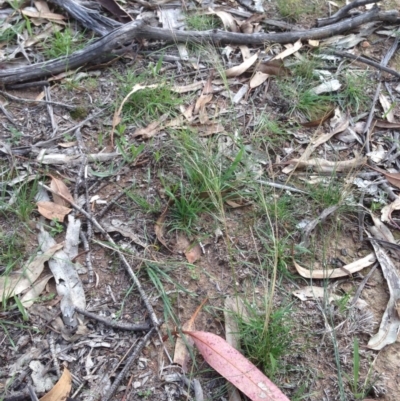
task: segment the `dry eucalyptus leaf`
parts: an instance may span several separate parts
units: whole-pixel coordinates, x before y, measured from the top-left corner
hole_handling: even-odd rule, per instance
[[[283,59],[297,52],[302,46],[301,39],[298,40],[298,41],[293,44],[291,44],[285,45],[286,49],[274,57],[273,60],[279,59]]]
[[[68,369],[64,367],[64,371],[58,382],[54,386],[47,394],[40,398],[40,401],[65,401],[69,395],[71,391],[72,385],[72,377]]]
[[[248,70],[257,60],[259,52],[257,52],[252,56],[239,65],[231,68],[225,71],[226,77],[230,78],[231,77],[236,77],[242,74]]]
[[[294,265],[297,271],[301,276],[306,278],[321,279],[330,279],[347,276],[351,274],[359,271],[371,265],[376,262],[376,258],[374,253],[371,253],[363,258],[344,266],[340,268],[330,269],[315,269],[311,270],[303,267],[293,260]]]
[[[249,85],[252,89],[257,87],[264,83],[269,77],[271,75],[258,71],[257,70],[251,79]]]
[[[50,188],[56,192],[69,200],[73,203],[73,198],[69,190],[63,181],[52,176],[51,175],[52,180],[50,184]],[[70,206],[70,202],[67,201],[63,198],[54,193],[53,194],[54,203],[66,207]]]
[[[225,11],[216,11],[210,8],[209,9],[210,14],[214,14],[218,16],[221,20],[225,29],[228,31],[234,32],[238,32],[238,28],[235,20],[232,16],[232,15]]]
[[[43,202],[37,202],[38,210],[41,215],[50,220],[59,219],[57,220],[61,222],[64,220],[65,216],[69,214],[70,213],[72,209],[66,207],[61,205],[59,205],[53,202],[47,202],[41,201]]]
[[[36,256],[34,259],[21,269],[21,272],[7,276],[0,276],[0,300],[5,300],[10,297],[20,294],[34,284],[41,274],[44,268],[44,263],[51,259],[57,251],[63,248],[64,244],[55,244],[42,254]]]

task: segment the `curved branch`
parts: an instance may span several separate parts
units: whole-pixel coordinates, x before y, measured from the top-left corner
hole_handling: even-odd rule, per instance
[[[327,27],[316,28],[306,31],[296,31],[280,33],[263,33],[249,34],[235,33],[218,30],[204,31],[175,31],[147,26],[143,20],[139,20],[123,25],[84,48],[68,56],[49,61],[12,69],[0,71],[0,85],[4,86],[57,74],[69,69],[73,69],[105,56],[112,56],[118,47],[135,39],[155,39],[175,43],[192,43],[203,44],[212,43],[216,45],[230,44],[263,45],[270,42],[283,44],[292,43],[298,40],[321,39],[351,30],[362,24],[373,21],[396,22],[398,11],[380,12],[378,8],[374,8],[368,12],[353,18],[347,19]]]
[[[356,0],[339,9],[336,13],[329,17],[317,19],[317,27],[321,27],[335,23],[344,18],[349,16],[348,15],[349,11],[354,8],[373,3],[378,3],[379,0]]]

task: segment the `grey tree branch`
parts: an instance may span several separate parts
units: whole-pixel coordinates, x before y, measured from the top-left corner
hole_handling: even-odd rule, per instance
[[[320,27],[326,26],[337,22],[341,19],[348,17],[348,15],[349,11],[355,8],[365,5],[373,3],[378,3],[379,0],[356,0],[351,2],[345,6],[341,8],[334,14],[330,17],[317,19],[317,26]]]
[[[398,16],[398,11],[380,12],[377,7],[354,18],[349,18],[326,27],[317,28],[306,31],[296,31],[280,33],[265,33],[247,34],[228,32],[220,30],[200,31],[175,31],[148,26],[143,20],[137,20],[124,25],[69,56],[27,66],[0,71],[0,87],[20,82],[41,78],[52,75],[90,63],[99,58],[113,55],[120,46],[131,42],[135,39],[154,39],[172,43],[194,43],[201,44],[212,43],[218,45],[232,44],[261,45],[268,43],[292,43],[298,40],[321,39],[351,30],[365,23],[373,21],[378,21],[394,23]]]

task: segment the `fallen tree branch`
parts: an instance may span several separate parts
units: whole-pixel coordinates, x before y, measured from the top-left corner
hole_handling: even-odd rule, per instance
[[[329,17],[321,18],[317,19],[316,26],[321,27],[329,25],[335,23],[344,18],[349,17],[348,12],[349,14],[349,11],[355,8],[365,5],[373,3],[378,3],[379,0],[356,0],[339,9],[336,13]]]
[[[328,53],[336,56],[348,58],[371,66],[377,69],[388,73],[399,78],[400,78],[400,73],[379,63],[373,61],[364,57],[351,54],[352,53],[337,51],[333,51]]]
[[[203,44],[212,43],[216,45],[234,44],[241,45],[264,45],[268,43],[292,43],[298,40],[321,39],[351,30],[365,23],[373,21],[392,22],[396,21],[398,15],[397,11],[380,12],[376,7],[366,13],[326,27],[317,28],[306,31],[296,31],[280,33],[259,33],[247,34],[228,32],[220,30],[200,31],[183,31],[157,28],[146,25],[143,20],[137,20],[124,25],[69,56],[63,57],[53,60],[17,68],[0,71],[0,85],[6,86],[14,83],[37,79],[57,74],[69,69],[74,69],[101,57],[112,55],[122,44],[131,42],[135,39],[151,39],[160,40],[171,43],[190,43]]]

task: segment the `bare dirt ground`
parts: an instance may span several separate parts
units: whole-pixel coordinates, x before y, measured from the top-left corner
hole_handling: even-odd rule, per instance
[[[253,319],[249,335],[256,342],[265,330],[258,353],[252,354],[242,338],[241,351],[261,369],[268,369],[271,379],[290,400],[399,400],[400,346],[397,340],[378,350],[368,346],[371,337],[377,333],[390,298],[387,280],[378,264],[366,283],[362,284],[375,263],[353,273],[348,266],[374,251],[363,229],[376,225],[370,214],[380,217],[382,209],[398,199],[398,179],[381,173],[398,174],[398,78],[345,58],[314,64],[313,52],[323,51],[323,43],[307,45],[283,60],[289,76],[271,73],[264,83],[243,92],[247,94],[236,103],[231,100],[256,73],[247,69],[228,80],[223,72],[242,63],[246,50],[233,46],[197,47],[186,44],[190,61],[181,59],[175,45],[147,39],[137,41],[136,51],[49,80],[52,110],[44,103],[32,103],[16,99],[45,99],[43,86],[19,89],[3,87],[0,96],[2,195],[0,220],[3,286],[0,320],[0,398],[6,400],[30,399],[29,384],[40,397],[51,390],[65,368],[72,374],[71,400],[231,400],[227,381],[213,370],[194,348],[186,371],[173,360],[181,327],[190,320],[203,300],[207,301],[195,319],[196,329],[226,338],[225,298],[244,299]],[[40,225],[59,243],[65,242],[69,216],[60,222],[47,218],[38,208],[40,183],[47,185],[55,178],[64,182],[75,202],[106,228],[113,242],[92,225],[86,215],[72,207],[69,215],[82,222],[81,229],[89,239],[90,254],[80,239],[77,253],[72,259],[82,286],[86,310],[109,321],[130,324],[146,324],[145,330],[124,330],[75,313],[76,324],[67,326],[64,314],[65,300],[48,262],[37,280],[50,276],[32,305],[24,307],[20,300],[24,293],[12,294],[9,279],[40,251]],[[380,62],[396,40],[386,32],[398,30],[398,24],[377,24],[361,35],[360,28],[342,35],[349,40],[360,39],[344,50]],[[364,156],[363,162],[343,170],[336,166],[320,170],[320,163],[287,171],[321,135],[331,132],[334,109],[349,123],[339,134],[325,142],[309,158],[341,162]],[[294,100],[304,84],[317,86],[309,72],[324,69],[343,82],[338,96],[303,105]],[[117,253],[123,253],[142,286],[148,300],[161,324],[158,333],[152,336],[123,376],[111,398],[107,398],[130,353],[152,326],[150,312]],[[275,1],[264,5],[269,18],[312,30],[316,18],[328,16],[331,5],[315,3],[308,13],[285,16]],[[122,0],[119,4],[132,15],[159,26],[165,9],[182,9],[182,5],[156,5]],[[135,84],[145,87],[162,83],[172,89],[202,82],[198,89],[185,93],[149,91],[127,101],[121,113],[122,121],[113,128],[116,111]],[[397,272],[400,267],[397,245],[398,231],[396,206],[386,224],[396,247],[385,248]],[[301,277],[293,261],[312,270],[338,269],[343,276],[326,280]],[[180,120],[179,126],[163,124],[185,114],[200,98],[209,96],[195,124]],[[25,41],[34,36],[25,25],[22,34],[28,55],[39,62],[46,47],[54,46],[52,40],[29,47]],[[17,44],[15,36],[6,43],[3,36],[0,45],[0,71],[11,68],[10,49]],[[371,147],[367,152],[364,132],[356,125],[366,121],[372,107],[374,120],[388,122],[386,129],[374,124],[367,135]],[[247,46],[252,55],[261,50],[263,57],[279,54],[286,47],[272,43],[264,46]],[[59,162],[63,156],[113,154],[105,161]],[[367,99],[348,95],[351,85],[345,78],[354,71],[366,78],[355,82]],[[334,205],[337,209],[320,220],[304,242],[304,226]],[[267,355],[269,366],[261,365],[265,341],[280,349],[277,357]],[[310,285],[323,289],[323,298],[295,296]],[[361,284],[366,308],[351,307],[351,302]],[[379,81],[389,106],[384,101],[371,103]],[[377,191],[364,191],[353,181],[358,178]],[[396,53],[387,66],[398,72],[399,59]],[[261,324],[272,307],[270,331]],[[67,12],[49,1],[52,12],[68,16]],[[224,9],[249,10],[232,1]],[[355,367],[355,338],[359,344],[359,367]],[[44,155],[57,155],[57,162],[44,162]],[[93,282],[89,282],[88,254],[93,268]],[[74,32],[85,30],[70,17]],[[400,5],[392,1],[384,9],[397,10]],[[45,29],[42,21],[33,28],[36,34]],[[272,313],[287,310],[282,321]],[[10,7],[9,2],[0,1],[0,11]],[[387,327],[399,319],[394,311]],[[88,41],[91,34],[88,29],[80,41]],[[49,202],[57,202],[48,190]],[[264,185],[265,180],[282,186]],[[311,127],[300,124],[315,120]],[[332,303],[329,298],[333,294],[338,296]]]

